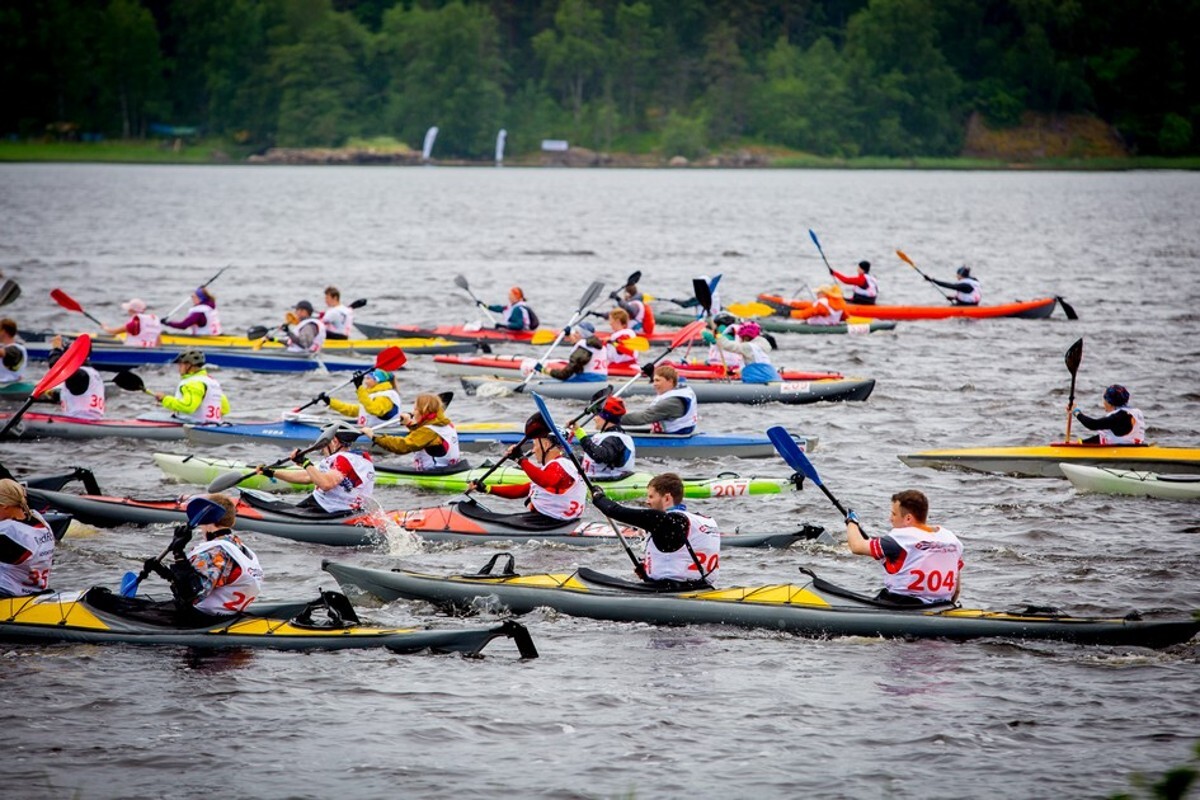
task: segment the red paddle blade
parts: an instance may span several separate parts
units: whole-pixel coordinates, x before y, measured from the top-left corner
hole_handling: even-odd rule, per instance
[[[90,354],[91,340],[89,336],[85,334],[76,339],[47,373],[36,385],[32,393],[32,397],[38,397],[59,385],[77,371]]]
[[[56,288],[50,291],[51,298],[60,306],[70,311],[77,312],[82,312],[83,310],[81,305],[61,289]]]
[[[407,361],[407,357],[400,347],[396,346],[389,346],[380,352],[377,356],[375,362],[375,367],[379,369],[390,371],[400,369]]]
[[[704,320],[696,320],[687,325],[677,333],[671,341],[670,346],[674,348],[701,335],[706,326]]]

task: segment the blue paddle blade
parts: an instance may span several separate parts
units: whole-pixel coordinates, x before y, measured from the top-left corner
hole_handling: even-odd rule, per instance
[[[555,424],[543,398],[538,393],[534,392],[532,396],[539,411],[549,430],[550,435],[564,452],[568,451],[568,446],[562,434]]]
[[[766,431],[768,437],[778,452],[792,468],[803,473],[818,486],[823,486],[820,476],[803,451],[788,431],[783,426],[773,426]]]
[[[716,291],[716,288],[722,278],[722,274],[718,274],[709,281],[709,287],[710,293]]]
[[[811,239],[818,249],[820,250],[821,246],[817,236],[813,230],[809,228],[808,232]]]
[[[137,574],[131,571],[125,573],[122,578],[120,588],[120,595],[123,597],[135,597],[139,583]]]

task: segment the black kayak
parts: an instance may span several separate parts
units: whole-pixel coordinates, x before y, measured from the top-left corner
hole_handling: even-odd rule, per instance
[[[511,554],[497,554],[478,574],[438,576],[397,569],[389,571],[329,561],[322,564],[347,590],[355,588],[389,601],[401,598],[423,600],[454,610],[472,610],[484,602],[520,614],[545,606],[570,615],[607,620],[673,625],[694,624],[720,624],[777,630],[810,637],[854,636],[964,640],[985,637],[1063,641],[1095,645],[1132,645],[1159,648],[1188,641],[1200,631],[1200,619],[1149,620],[1133,614],[1118,618],[1075,617],[1058,612],[1029,609],[1011,612],[968,609],[949,603],[915,607],[892,604],[836,586],[805,570],[808,580],[797,584],[777,584],[720,589],[682,586],[653,587],[609,576],[586,568],[564,573],[520,575],[514,572]],[[504,568],[496,568],[500,559],[507,559]]]

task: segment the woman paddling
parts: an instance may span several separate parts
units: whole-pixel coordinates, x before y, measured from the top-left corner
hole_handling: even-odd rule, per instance
[[[384,435],[376,436],[370,427],[365,427],[363,433],[375,444],[390,452],[400,454],[414,453],[413,467],[420,471],[452,471],[461,464],[458,434],[452,422],[448,419],[443,402],[438,395],[425,393],[417,395],[412,413],[400,413],[401,422],[410,429],[407,435],[402,436]]]
[[[395,382],[394,373],[381,369],[375,369],[360,378],[356,376],[353,381],[356,387],[357,404],[329,397],[324,391],[317,398],[343,416],[356,418],[359,426],[376,426],[381,423],[395,418],[400,412],[402,402]]]

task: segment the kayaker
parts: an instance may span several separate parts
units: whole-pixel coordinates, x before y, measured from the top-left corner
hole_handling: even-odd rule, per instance
[[[626,428],[637,425],[650,425],[652,431],[657,433],[686,434],[693,433],[698,422],[697,401],[694,391],[688,385],[680,386],[678,372],[671,365],[660,365],[655,368],[652,382],[657,395],[649,407],[639,412],[628,412],[620,418],[620,425]]]
[[[626,405],[620,397],[609,396],[596,413],[595,420],[596,434],[590,434],[581,427],[575,429],[574,436],[584,453],[582,464],[584,472],[588,477],[598,480],[616,480],[634,473],[635,447],[632,437],[620,428],[619,421],[626,412]]]
[[[597,509],[612,519],[643,529],[648,533],[642,561],[642,579],[649,583],[679,583],[716,586],[719,570],[721,540],[717,523],[709,517],[688,511],[683,501],[684,491],[682,479],[676,473],[664,473],[651,478],[646,491],[646,509],[626,507],[609,499],[599,485],[594,486],[591,496]]]
[[[338,431],[322,450],[322,459],[315,463],[300,454],[300,448],[292,450],[291,459],[301,468],[297,469],[272,469],[260,466],[257,471],[262,474],[296,484],[314,484],[313,493],[296,505],[303,508],[315,508],[330,512],[360,510],[372,496],[375,482],[375,469],[369,454],[354,446],[360,435],[358,429],[344,429]]]
[[[190,611],[197,621],[202,621],[204,616],[227,617],[242,613],[260,594],[264,574],[256,555],[232,529],[236,520],[235,503],[228,497],[217,493],[190,498],[186,508],[189,522],[181,527],[170,545],[175,558],[164,576],[169,580],[173,594],[182,610]],[[205,539],[184,553],[184,549],[191,540],[193,528],[204,535]],[[145,566],[163,575],[150,561]]]
[[[1146,427],[1143,413],[1138,409],[1129,406],[1130,394],[1124,386],[1114,384],[1106,388],[1102,399],[1105,416],[1094,418],[1084,414],[1077,408],[1072,407],[1072,413],[1077,421],[1089,430],[1099,431],[1096,435],[1081,439],[1081,443],[1110,445],[1127,444],[1144,444]]]
[[[836,271],[831,271],[832,276],[842,283],[854,287],[850,298],[845,298],[854,304],[867,305],[875,305],[878,294],[878,282],[870,273],[871,266],[869,261],[864,260],[859,262],[857,274],[853,276],[848,276]]]
[[[647,335],[653,334],[654,324],[653,310],[646,301],[645,297],[640,293],[636,284],[632,284],[610,293],[609,297],[627,314],[629,326],[633,331]]]
[[[724,368],[726,374],[731,374],[740,370],[744,360],[740,354],[733,352],[726,353],[713,342],[709,347],[706,358],[706,363],[713,366],[720,366]],[[727,312],[722,312],[713,316],[712,325],[717,336],[724,336],[729,339],[733,338],[734,334],[732,330],[736,325],[738,320],[735,316]]]
[[[517,286],[513,286],[508,293],[508,305],[485,305],[488,310],[502,314],[502,320],[494,325],[498,329],[505,329],[517,331],[529,331],[534,330],[540,325],[537,316],[528,305],[523,290]]]
[[[104,380],[97,370],[90,365],[90,360],[85,360],[81,366],[63,382],[59,397],[61,415],[74,418],[96,420],[103,419],[105,414],[106,393]],[[66,351],[62,337],[57,335],[51,339],[51,349],[47,358],[48,366],[52,368]]]
[[[573,346],[568,355],[566,366],[544,370],[545,374],[558,380],[573,382],[601,382],[607,380],[608,366],[606,355],[606,345],[602,343],[596,334],[595,327],[591,322],[583,321],[572,327],[567,339]],[[540,372],[542,366],[540,362],[533,364],[533,369]]]
[[[703,332],[704,341],[711,345],[715,345],[724,351],[735,353],[741,357],[742,363],[740,374],[742,383],[764,383],[777,382],[782,380],[776,368],[772,365],[769,353],[770,345],[762,335],[762,329],[758,323],[752,320],[743,322],[729,328],[735,335],[735,340],[731,341],[724,336],[718,336],[708,329]]]
[[[123,342],[125,346],[142,347],[157,347],[161,345],[162,324],[156,315],[147,312],[148,307],[144,300],[137,298],[133,298],[127,302],[121,304],[121,308],[130,315],[129,321],[119,326],[102,326],[106,332],[115,335],[125,334]]]
[[[353,310],[342,304],[340,290],[335,286],[325,287],[324,294],[326,308],[320,313],[320,320],[324,323],[327,339],[345,340],[350,338],[353,322]]]
[[[220,335],[222,330],[216,306],[216,298],[206,287],[200,286],[191,294],[192,306],[185,317],[177,321],[163,320],[162,325],[171,328],[185,331],[189,335]]]
[[[846,303],[840,290],[835,286],[820,286],[816,291],[816,299],[808,308],[791,311],[790,318],[798,320],[802,320],[812,325],[831,325],[840,324],[846,321]]]
[[[462,462],[457,431],[447,416],[444,404],[437,394],[422,393],[416,396],[413,411],[400,414],[401,422],[410,430],[405,436],[383,435],[376,436],[371,427],[365,427],[362,432],[375,444],[393,453],[414,455],[414,468],[423,471],[451,470]]]
[[[469,490],[512,499],[525,498],[529,511],[523,513],[495,515],[506,523],[518,527],[534,527],[579,519],[583,514],[587,497],[586,487],[575,466],[548,436],[532,440],[532,459],[516,444],[504,456],[516,458],[518,464],[530,479],[528,483],[484,486],[473,480],[469,485]]]
[[[962,568],[963,545],[954,533],[942,526],[927,525],[928,499],[921,491],[906,490],[892,495],[890,521],[893,529],[881,537],[867,539],[860,528],[857,514],[851,509],[846,516],[847,539],[850,551],[857,555],[869,556],[881,562],[885,570],[884,587],[877,595],[878,599],[901,604],[917,605],[957,601],[961,587],[960,572]]]
[[[699,301],[695,296],[685,299],[673,299],[669,301],[684,308],[697,308],[697,318],[703,317],[705,312]],[[714,315],[718,314],[722,309],[718,290],[712,290],[711,297],[710,312]],[[697,279],[711,285],[709,275],[700,275]]]
[[[957,280],[953,282],[943,281],[926,276],[926,280],[938,286],[956,291],[954,295],[950,298],[953,305],[970,306],[980,305],[981,297],[981,282],[971,276],[969,267],[964,265],[959,267],[956,271]]]
[[[23,380],[28,360],[28,356],[24,343],[19,337],[17,324],[13,319],[5,317],[0,320],[0,385],[18,382]]]
[[[608,320],[611,331],[605,346],[605,356],[609,366],[629,366],[635,369],[639,367],[638,353],[626,344],[626,340],[633,338],[637,335],[631,326],[630,314],[622,308],[615,308],[608,313]]]
[[[358,403],[352,403],[329,397],[324,391],[317,398],[335,411],[347,417],[356,418],[359,426],[376,426],[383,422],[393,419],[400,413],[402,402],[393,373],[382,369],[376,369],[363,376],[354,378]]]
[[[292,312],[289,312],[285,328],[286,350],[293,352],[320,352],[327,335],[325,326],[319,319],[314,316],[314,309],[310,301],[302,300],[297,303]]]
[[[177,418],[202,424],[218,424],[230,410],[230,404],[218,381],[207,374],[205,354],[197,349],[189,349],[180,353],[172,362],[178,364],[180,382],[174,395],[169,396],[162,392],[153,393],[156,399]]]
[[[0,597],[20,597],[38,594],[48,589],[55,545],[55,538],[51,527],[39,513],[30,509],[24,487],[10,478],[0,479]]]

